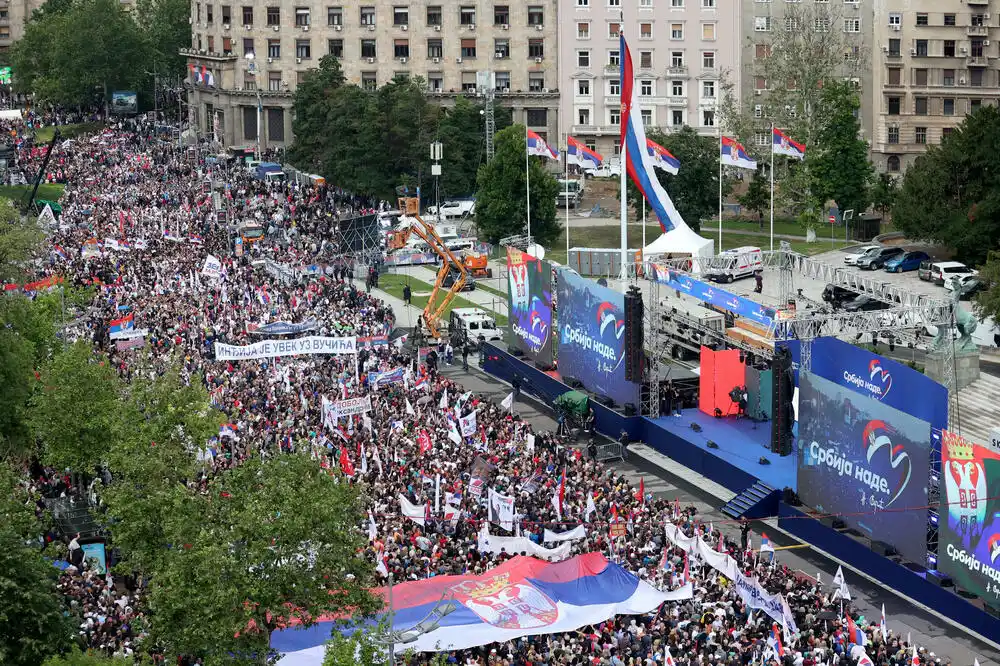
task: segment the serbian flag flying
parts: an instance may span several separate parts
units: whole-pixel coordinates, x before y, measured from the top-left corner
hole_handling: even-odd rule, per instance
[[[639,486],[635,499],[640,505],[644,505],[645,501],[644,480],[641,476]]]
[[[355,475],[355,469],[345,447],[340,447],[339,464],[341,469],[345,476],[352,477]]]
[[[784,657],[784,651],[779,630],[777,624],[773,622],[771,631],[767,640],[768,643],[779,657]]]
[[[806,148],[803,144],[798,143],[777,128],[773,128],[772,133],[772,150],[773,154],[786,156],[801,160],[804,159]]]
[[[689,585],[670,592],[662,592],[598,553],[589,553],[554,564],[530,557],[517,556],[481,575],[445,575],[398,584],[392,590],[393,603],[392,632],[405,632],[427,617],[448,595],[456,609],[438,620],[436,629],[419,635],[414,642],[396,644],[397,652],[447,652],[514,640],[525,636],[563,633],[600,623],[619,615],[641,615],[652,611],[666,601],[692,598],[692,591]],[[288,626],[271,633],[271,648],[281,655],[280,666],[321,666],[336,617],[321,617],[311,627],[303,628],[298,618],[290,618]],[[373,592],[387,600],[387,590],[383,588]],[[349,626],[344,633],[357,629]]]
[[[584,169],[596,169],[601,166],[603,160],[603,156],[588,147],[571,136],[567,138],[567,159],[568,163],[577,165]]]
[[[528,155],[544,157],[550,159],[559,159],[559,151],[551,147],[536,133],[530,130],[526,130],[527,144],[527,149]]]
[[[134,328],[133,320],[134,316],[130,313],[124,317],[110,321],[109,332],[112,335],[121,333],[127,330],[130,330]]]
[[[721,160],[723,165],[746,169],[757,170],[757,162],[748,155],[743,145],[732,138],[723,136],[721,140]]]
[[[430,451],[432,447],[431,439],[429,433],[424,429],[422,429],[417,438],[419,449],[419,453],[422,455],[428,451]]]
[[[566,473],[565,467],[564,466],[560,480],[558,491],[558,499],[559,511],[561,512],[564,505],[565,497]]]
[[[767,552],[769,551],[773,553],[774,549],[773,545],[770,540],[766,534],[762,532],[761,541],[760,552]]]
[[[847,633],[847,637],[850,642],[863,647],[866,643],[866,638],[863,632],[858,628],[853,619],[848,613],[846,617]]]
[[[667,149],[647,138],[646,142],[648,155],[652,160],[653,166],[674,175],[679,172],[680,163]]]

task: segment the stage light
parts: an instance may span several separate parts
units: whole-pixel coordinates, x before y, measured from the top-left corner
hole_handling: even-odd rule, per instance
[[[856,334],[855,339],[856,341],[860,340],[863,334],[860,332]]]
[[[937,562],[937,558],[936,556],[932,554],[928,554],[927,556],[927,560],[930,566],[932,567],[936,567]]]
[[[929,516],[929,520],[931,524],[936,525],[938,524],[939,519],[937,514],[929,511],[928,516]]]

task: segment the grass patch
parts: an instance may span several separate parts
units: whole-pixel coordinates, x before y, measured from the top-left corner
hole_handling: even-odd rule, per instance
[[[57,183],[46,183],[40,185],[35,198],[53,201],[58,201],[64,193],[65,185]],[[33,185],[15,185],[11,186],[0,186],[0,196],[10,199],[17,202],[29,195],[32,189]]]
[[[409,284],[412,292],[411,305],[422,309],[427,305],[428,295],[417,295],[417,291],[430,293],[433,289],[433,285],[405,275],[395,274],[384,274],[379,277],[379,289],[401,300],[404,285]],[[478,308],[488,312],[489,310],[458,295],[449,304],[442,314],[441,321],[446,323],[452,309],[459,308]],[[507,317],[497,313],[489,313],[494,316],[497,327],[507,326]]]
[[[735,232],[757,232],[768,233],[770,228],[769,218],[766,213],[762,227],[755,219],[723,219],[723,226],[724,233],[731,230]],[[774,223],[774,233],[779,234],[805,237],[806,229],[794,219],[776,217]],[[717,235],[718,225],[717,219],[707,223],[703,227],[714,229]],[[816,230],[819,235],[820,230]]]
[[[508,295],[505,290],[501,290],[485,283],[486,280],[495,280],[498,278],[476,278],[476,289],[484,291],[493,294],[506,300]]]
[[[47,143],[51,141],[56,130],[59,129],[62,140],[72,139],[81,135],[98,131],[103,127],[103,123],[81,123],[59,126],[49,126],[41,128],[35,132],[35,143]]]

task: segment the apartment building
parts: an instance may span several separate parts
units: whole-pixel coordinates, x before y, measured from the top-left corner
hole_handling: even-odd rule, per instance
[[[965,115],[983,104],[993,103],[1000,93],[998,77],[998,49],[1000,0],[969,0],[946,2],[942,0],[876,0],[874,73],[877,96],[875,102],[876,124],[871,156],[878,170],[894,174],[903,172],[929,145],[938,143],[962,121]]]
[[[743,65],[742,98],[755,106],[755,114],[766,118],[765,110],[768,87],[776,84],[761,76],[761,59],[768,57],[773,48],[780,45],[786,34],[806,30],[831,36],[823,42],[829,45],[839,44],[842,48],[843,65],[839,74],[854,81],[860,93],[861,101],[861,124],[864,137],[871,140],[874,125],[873,66],[880,58],[873,52],[874,18],[873,3],[886,0],[741,0],[743,7],[742,23],[743,49],[741,61]],[[768,129],[763,129],[755,136],[755,143],[761,146],[769,146],[771,139]],[[938,2],[953,2],[956,0],[938,0]],[[911,0],[896,0],[908,4]]]
[[[0,0],[0,53],[9,51],[12,45],[24,35],[26,23],[31,17],[34,11],[38,9],[44,4],[44,0]]]
[[[291,145],[293,93],[307,71],[328,53],[338,57],[348,81],[373,90],[399,76],[421,77],[426,83],[429,97],[449,105],[457,96],[483,94],[487,86],[494,88],[496,103],[513,108],[513,121],[522,122],[545,137],[558,137],[557,27],[556,0],[517,2],[470,0],[433,0],[429,3],[403,0],[363,0],[360,4],[341,0],[313,1],[248,0],[233,5],[195,0],[191,5],[192,49],[185,51],[188,62],[189,118],[203,135],[215,133],[226,145],[249,146],[256,142],[258,96],[263,109],[260,141],[264,147]]]
[[[640,112],[644,125],[669,131],[688,125],[705,134],[717,134],[717,111],[722,73],[739,80],[741,2],[732,0],[559,0],[559,61],[560,123],[574,137],[606,157],[620,153],[620,31],[624,28],[632,56]]]

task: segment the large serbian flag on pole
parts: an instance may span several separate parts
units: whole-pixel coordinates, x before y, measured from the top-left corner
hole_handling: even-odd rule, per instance
[[[603,622],[618,615],[636,615],[654,611],[662,602],[692,598],[690,583],[672,592],[661,592],[596,552],[554,563],[523,556],[516,557],[482,575],[442,576],[400,584],[393,588],[393,631],[406,631],[425,618],[447,597],[456,609],[439,619],[439,627],[420,636],[414,642],[396,645],[398,651],[441,652],[470,648],[532,635],[560,633]],[[307,629],[292,627],[273,632],[270,646],[282,655],[279,666],[321,666],[324,654],[324,643],[330,635],[333,622],[323,619]],[[387,599],[387,591],[383,588],[377,592]]]
[[[778,128],[773,128],[772,133],[772,153],[776,155],[782,155],[801,160],[804,159],[806,149],[805,145],[796,142]]]

